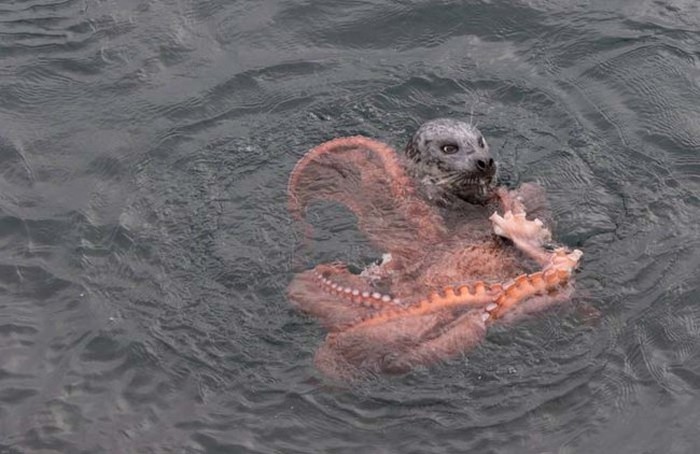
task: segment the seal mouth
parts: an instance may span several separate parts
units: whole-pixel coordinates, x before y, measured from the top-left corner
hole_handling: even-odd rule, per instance
[[[494,186],[492,178],[477,178],[455,188],[455,192],[458,197],[468,202],[483,204],[491,198]]]
[[[457,197],[470,203],[475,203],[482,204],[488,201],[492,196],[494,185],[494,176],[480,174],[476,175],[472,173],[454,173],[434,183],[442,187],[445,192],[454,194]]]

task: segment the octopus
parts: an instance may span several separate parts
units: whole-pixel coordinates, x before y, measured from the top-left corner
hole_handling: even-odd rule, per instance
[[[570,299],[574,288],[574,274],[583,252],[553,242],[551,230],[552,219],[542,187],[528,182],[513,190],[496,184],[497,165],[481,132],[473,124],[443,117],[423,124],[413,135],[401,155],[384,142],[361,136],[338,138],[315,146],[298,161],[287,184],[289,211],[311,234],[311,228],[304,220],[308,206],[318,199],[342,204],[357,218],[357,225],[375,249],[383,253],[382,260],[358,270],[343,262],[321,263],[294,276],[288,287],[288,298],[294,307],[317,320],[329,332],[315,355],[315,366],[328,378],[346,381],[377,374],[400,374],[469,352],[483,341],[490,326],[507,324]]]

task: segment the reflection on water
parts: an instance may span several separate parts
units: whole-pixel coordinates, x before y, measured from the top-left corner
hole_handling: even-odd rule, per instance
[[[699,4],[689,0],[626,2],[339,2],[194,2],[28,1],[0,4],[0,451],[127,452],[472,452],[695,452],[699,446],[694,423],[700,416],[700,328],[699,297],[700,131]],[[493,330],[479,349],[445,365],[343,389],[328,386],[314,371],[311,359],[323,330],[290,309],[284,295],[298,238],[285,210],[284,193],[287,176],[299,155],[329,137],[360,133],[401,145],[418,123],[437,116],[469,117],[471,111],[512,182],[537,181],[547,188],[562,241],[585,250],[576,302],[510,329]],[[357,260],[372,254],[347,212],[328,206],[316,216],[315,259]]]

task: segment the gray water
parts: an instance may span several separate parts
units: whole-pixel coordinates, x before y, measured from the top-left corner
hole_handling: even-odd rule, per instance
[[[700,451],[700,253],[700,4],[695,0],[340,1],[203,1],[19,0],[0,2],[0,452],[249,453],[491,453],[688,453]],[[480,347],[463,357],[400,377],[381,378],[343,387],[327,383],[313,367],[313,354],[325,334],[316,323],[291,310],[285,296],[300,238],[285,209],[285,182],[296,160],[310,147],[333,137],[360,133],[401,146],[420,122],[440,115],[469,119],[472,113],[513,184],[534,180],[545,186],[556,218],[558,239],[585,252],[574,301],[513,327],[493,330]],[[365,260],[372,252],[347,211],[329,205],[314,212],[314,260]]]

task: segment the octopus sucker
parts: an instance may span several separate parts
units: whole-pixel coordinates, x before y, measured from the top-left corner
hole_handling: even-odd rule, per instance
[[[457,290],[458,294],[461,296],[466,296],[474,294],[471,287],[468,285],[461,285]]]
[[[358,226],[385,259],[358,275],[350,273],[347,265],[339,262],[321,264],[294,277],[289,287],[289,298],[296,307],[319,320],[330,332],[316,354],[316,365],[329,376],[348,380],[368,372],[401,373],[419,365],[428,365],[474,349],[485,336],[490,326],[515,320],[527,311],[542,310],[571,296],[575,271],[584,253],[562,246],[551,250],[550,214],[542,188],[529,182],[514,189],[495,186],[497,164],[482,133],[471,124],[452,119],[436,119],[420,126],[401,154],[382,142],[362,136],[337,138],[314,147],[298,161],[291,173],[288,186],[288,209],[296,219],[302,222],[306,208],[312,201],[322,199],[343,204],[357,217]]]
[[[486,293],[486,286],[483,281],[479,281],[474,284],[474,295],[478,295]]]
[[[443,290],[444,292],[445,298],[452,299],[453,299],[457,298],[457,294],[455,293],[455,289],[452,287],[448,287]]]
[[[544,288],[546,284],[541,271],[539,271],[530,275],[529,278],[532,285],[538,288]]]
[[[482,305],[488,303],[492,298],[486,295],[466,295],[458,296],[452,292],[452,294],[442,296],[434,292],[429,298],[421,300],[418,304],[403,309],[391,307],[384,311],[379,312],[364,320],[363,323],[370,321],[375,324],[378,320],[387,320],[401,317],[426,315],[434,313],[438,313],[446,309],[450,309],[459,307],[470,308],[476,305]]]

